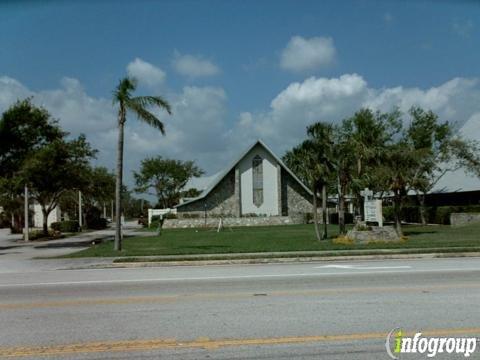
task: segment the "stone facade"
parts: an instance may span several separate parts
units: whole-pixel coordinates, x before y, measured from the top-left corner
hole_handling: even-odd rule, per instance
[[[363,244],[376,241],[395,242],[401,241],[401,240],[393,226],[377,227],[379,226],[372,226],[367,230],[359,230],[355,228],[347,232],[347,238],[354,240],[356,244],[357,243]]]
[[[200,218],[204,219],[206,209],[207,218],[220,216],[227,217],[242,217],[240,195],[240,177],[238,173],[238,168],[233,168],[206,197],[182,206],[177,209],[177,215],[179,219],[186,218],[193,220]],[[312,204],[311,195],[286,171],[279,167],[278,171],[278,175],[280,198],[279,207],[283,217],[295,218],[294,223],[299,223],[299,215],[312,212]],[[273,217],[257,217],[260,218],[275,218]],[[258,219],[255,217],[247,217],[251,219]]]
[[[283,225],[297,224],[301,223],[302,219],[293,217],[293,218],[286,216],[268,216],[264,217],[231,217],[223,218],[223,225],[235,227],[238,226],[260,226]],[[219,218],[207,218],[205,222],[205,218],[175,219],[166,219],[163,225],[163,228],[199,228],[203,227],[216,228],[219,223]]]
[[[465,225],[476,222],[480,222],[480,213],[452,213],[450,216],[450,224],[453,226],[460,226]]]
[[[235,168],[225,176],[205,198],[183,205],[177,209],[177,216],[180,217],[193,215],[203,218],[206,210],[207,216],[217,216],[236,217],[240,216],[239,187]]]
[[[262,142],[258,141],[244,154],[221,180],[211,189],[204,193],[196,200],[176,206],[178,219],[190,219],[192,223],[196,223],[198,219],[211,218],[250,218],[240,223],[258,222],[265,224],[265,220],[252,220],[257,219],[289,217],[288,223],[296,223],[305,218],[304,213],[312,213],[312,197],[308,190],[296,179],[282,163]],[[257,157],[263,159],[262,167],[263,181],[263,192],[264,200],[261,205],[252,203],[253,195],[253,174],[252,169],[253,159]],[[275,220],[267,220],[271,223],[278,222]],[[287,220],[278,220],[282,224]]]
[[[282,216],[289,216],[295,214],[312,213],[312,195],[307,192],[288,172],[282,169],[281,174],[281,189]]]

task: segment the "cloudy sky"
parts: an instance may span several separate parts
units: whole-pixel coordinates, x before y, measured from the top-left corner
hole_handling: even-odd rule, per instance
[[[195,161],[210,175],[216,173],[257,138],[261,138],[280,156],[304,137],[306,125],[316,121],[337,122],[364,106],[387,111],[396,106],[405,111],[413,105],[419,105],[440,115],[441,119],[451,121],[468,137],[480,140],[480,46],[480,3],[475,1],[280,1],[204,1],[6,1],[0,3],[0,113],[15,101],[33,95],[34,102],[45,106],[73,136],[83,133],[99,151],[97,164],[114,169],[116,135],[115,111],[110,95],[120,78],[129,74],[139,80],[138,94],[158,94],[166,97],[173,107],[173,115],[157,113],[166,125],[166,137],[138,122],[134,116],[127,119],[125,150],[126,160],[125,175],[128,186],[132,184],[132,170],[137,170],[141,159],[157,155]],[[448,176],[443,183],[451,189],[480,189],[480,181],[460,174]]]

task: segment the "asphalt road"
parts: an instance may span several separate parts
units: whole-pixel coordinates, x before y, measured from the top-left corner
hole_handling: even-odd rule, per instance
[[[480,337],[480,259],[474,258],[424,260],[393,260],[387,261],[218,266],[46,271],[11,273],[0,274],[0,357],[79,359],[389,359],[385,347],[386,334],[394,328],[439,336],[459,336]],[[463,355],[450,355],[436,358],[464,358]],[[470,358],[480,358],[480,347]],[[405,359],[425,358],[406,354]]]

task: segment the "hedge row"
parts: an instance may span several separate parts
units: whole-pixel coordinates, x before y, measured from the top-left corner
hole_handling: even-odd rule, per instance
[[[480,213],[480,205],[468,205],[466,206],[450,206],[428,207],[425,208],[425,215],[427,223],[450,225],[450,215],[453,213]],[[406,222],[413,223],[421,223],[420,210],[419,206],[403,206],[401,214],[401,219]],[[394,221],[393,206],[383,207],[383,214],[385,221]]]
[[[65,220],[67,221],[53,222],[50,226],[53,230],[63,232],[61,233],[70,232],[79,232],[80,230],[80,226],[78,221],[74,220]]]

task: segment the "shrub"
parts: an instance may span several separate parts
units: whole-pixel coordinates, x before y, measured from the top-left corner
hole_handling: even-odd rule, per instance
[[[78,221],[74,220],[65,220],[67,221],[55,222],[50,225],[50,226],[52,230],[62,232],[62,233],[69,232],[79,232],[80,230],[80,226]]]
[[[371,231],[372,229],[372,227],[364,224],[359,223],[361,224],[357,224],[354,228],[355,231]]]
[[[394,214],[393,207],[391,206],[386,206],[382,208],[382,211],[383,217],[386,222],[393,222],[394,220]]]
[[[332,241],[335,244],[337,244],[351,246],[355,245],[355,241],[352,239],[346,236],[340,236],[336,238]]]
[[[88,230],[89,229],[99,230],[107,228],[107,220],[104,218],[91,218],[87,223]]]
[[[102,218],[101,215],[101,210],[98,208],[94,206],[90,206],[87,210],[85,216],[86,228],[91,229],[97,230],[104,229],[107,227],[107,223],[106,219]]]
[[[2,212],[1,214],[0,212],[0,228],[10,228],[11,226],[11,221],[7,214]]]
[[[149,228],[158,228],[160,220],[160,216],[158,215],[153,215],[151,218],[151,220]]]
[[[302,214],[302,223],[307,224],[312,223],[313,221],[313,213],[311,212],[306,212]]]
[[[428,223],[448,225],[450,224],[450,217],[451,213],[463,212],[468,213],[476,212],[480,213],[480,205],[469,205],[467,206],[449,206],[427,207],[425,209],[425,216]],[[415,223],[420,223],[421,221],[419,206],[402,206],[401,219],[406,222]],[[393,206],[383,207],[383,215],[386,221],[390,222],[394,221]]]
[[[332,224],[338,224],[339,220],[339,214],[335,212],[336,213],[329,213],[329,223]],[[354,222],[354,215],[351,213],[345,212],[345,224],[353,224]]]
[[[59,239],[64,237],[61,233],[60,231],[54,230],[50,230],[49,229],[48,234],[46,237],[43,233],[43,231],[35,230],[36,231],[29,232],[29,240],[31,241],[40,240]]]

